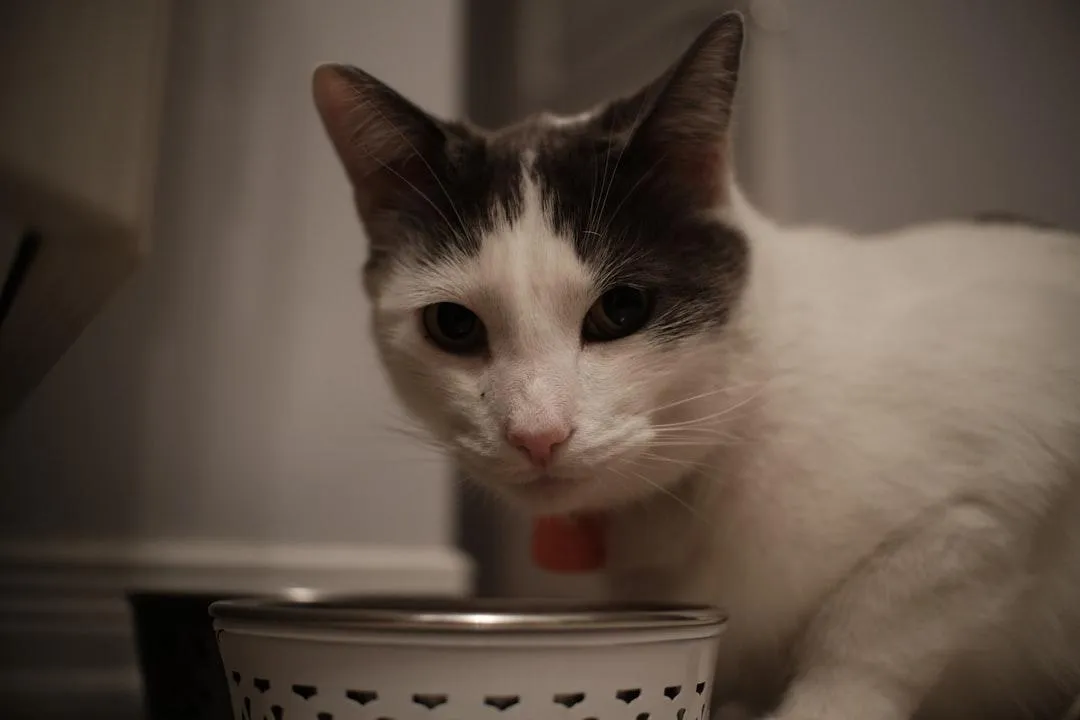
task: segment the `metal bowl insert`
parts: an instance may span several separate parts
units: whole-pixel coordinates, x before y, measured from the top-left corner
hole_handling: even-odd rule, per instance
[[[330,597],[309,599],[244,599],[221,601],[211,604],[210,613],[216,619],[231,622],[310,629],[377,631],[498,633],[600,631],[614,631],[686,628],[723,625],[725,618],[718,610],[705,606],[649,603],[617,604],[527,600],[441,598],[349,597]]]

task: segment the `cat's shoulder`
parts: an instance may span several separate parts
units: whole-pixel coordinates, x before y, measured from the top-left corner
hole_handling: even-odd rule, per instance
[[[917,224],[879,234],[861,235],[818,228],[795,229],[772,245],[768,265],[772,274],[760,288],[772,322],[786,339],[795,338],[813,348],[811,355],[831,356],[833,350],[865,359],[872,365],[922,364],[928,356],[982,367],[1004,361],[1040,368],[1043,360],[1026,355],[1057,356],[1063,347],[1080,362],[1080,267],[1080,236],[1063,230],[1012,222],[993,222],[959,219]]]
[[[861,234],[824,226],[807,226],[776,229],[759,246],[769,265],[777,267],[782,280],[775,283],[773,289],[791,288],[791,292],[846,296],[855,293],[867,301],[877,296],[893,307],[897,297],[927,293],[939,298],[946,289],[975,291],[979,287],[1000,297],[1019,285],[1032,286],[1069,284],[1080,298],[1080,234],[1043,223],[1022,222],[1013,216],[993,215],[918,223],[878,233]]]
[[[1007,226],[1039,230],[1052,230],[1059,231],[1063,228],[1045,220],[1028,215],[1006,211],[984,211],[973,215],[968,220],[975,224],[985,226]]]
[[[947,251],[953,247],[965,253],[979,248],[984,251],[1018,251],[1026,250],[1033,254],[1049,251],[1080,252],[1080,234],[1047,222],[1015,214],[1000,212],[978,214],[964,218],[949,218],[914,224],[876,235],[863,236],[863,240],[893,240],[900,244],[926,245],[939,251]]]
[[[999,275],[1011,286],[1013,279],[1028,284],[1046,283],[1051,285],[1065,278],[1074,283],[1080,292],[1080,234],[1046,223],[1006,214],[994,213],[965,218],[946,219],[916,224],[874,235],[849,236],[849,247],[841,252],[858,257],[858,261],[874,267],[903,281],[905,272],[912,274],[906,280],[963,285],[964,279],[990,278]]]

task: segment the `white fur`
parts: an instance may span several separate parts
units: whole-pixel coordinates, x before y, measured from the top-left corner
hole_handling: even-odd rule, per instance
[[[714,602],[731,613],[717,683],[721,697],[767,700],[795,674],[776,716],[785,720],[879,720],[1025,717],[1024,709],[1046,693],[1080,680],[1080,238],[1010,225],[931,224],[868,239],[826,229],[783,229],[760,217],[737,192],[725,213],[751,241],[751,279],[729,328],[662,350],[638,335],[610,344],[580,345],[581,321],[596,296],[596,280],[549,224],[534,187],[525,187],[526,212],[517,222],[500,221],[479,255],[420,270],[403,262],[376,299],[375,316],[379,345],[401,398],[475,479],[540,512],[606,508],[612,516],[611,586],[620,597]],[[476,311],[490,331],[490,357],[453,357],[426,342],[417,316],[424,304],[457,301]],[[570,422],[576,430],[544,479],[503,439],[508,424]]]

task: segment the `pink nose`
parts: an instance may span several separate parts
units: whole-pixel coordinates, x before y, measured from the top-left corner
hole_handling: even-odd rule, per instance
[[[569,438],[572,430],[567,426],[558,426],[531,432],[510,430],[507,434],[507,440],[514,447],[525,453],[533,464],[541,468],[546,467],[550,461],[555,449]]]

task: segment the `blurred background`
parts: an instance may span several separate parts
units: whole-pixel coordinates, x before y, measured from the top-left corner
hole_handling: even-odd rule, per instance
[[[458,483],[453,469],[405,433],[368,338],[368,310],[357,279],[365,245],[346,183],[310,105],[310,72],[319,61],[348,61],[376,75],[434,113],[494,126],[541,109],[574,112],[640,85],[666,67],[721,10],[744,10],[750,33],[737,111],[737,173],[752,201],[782,220],[825,222],[864,231],[991,210],[1021,213],[1080,231],[1080,2],[1065,0],[7,0],[0,5],[0,470],[0,707],[33,707],[40,717],[139,717],[139,679],[125,592],[257,593],[296,587],[362,592],[564,595],[597,592],[596,578],[553,578],[530,568],[520,521]]]

